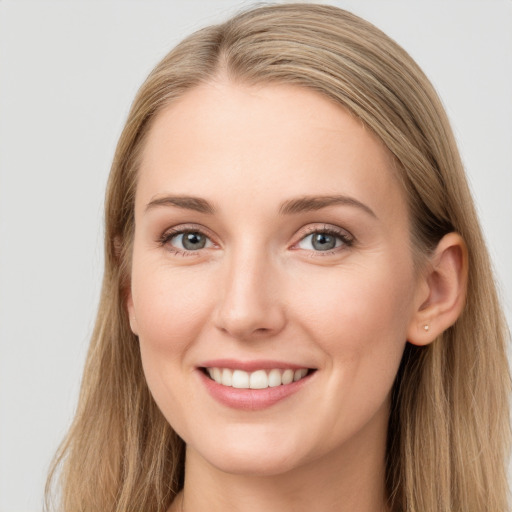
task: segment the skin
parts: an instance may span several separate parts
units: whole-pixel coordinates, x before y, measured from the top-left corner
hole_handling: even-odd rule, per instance
[[[449,287],[434,295],[431,289],[444,279],[415,271],[410,241],[407,208],[388,150],[360,121],[319,94],[290,85],[244,86],[223,79],[192,89],[156,117],[144,149],[136,196],[131,288],[127,303],[132,331],[138,335],[145,374],[151,393],[168,421],[187,444],[185,489],[170,510],[305,511],[386,511],[384,483],[385,446],[390,392],[407,339],[420,345],[432,341],[443,325],[440,303]],[[280,360],[317,370],[297,393],[261,411],[235,410],[216,401],[207,393],[197,368],[200,362],[219,358]],[[461,241],[451,238],[435,254],[437,269],[463,271],[463,253]],[[345,196],[353,200],[313,209],[282,213],[284,203],[306,196]],[[180,235],[169,235],[169,229],[203,232],[208,238],[204,249],[185,251]],[[321,251],[312,245],[311,233],[323,232],[327,227],[341,235],[334,250]],[[215,212],[190,209],[191,202],[175,201],[175,197],[197,197],[209,203]],[[460,300],[460,292],[451,293],[452,303]],[[454,286],[461,286],[462,278],[453,277]]]

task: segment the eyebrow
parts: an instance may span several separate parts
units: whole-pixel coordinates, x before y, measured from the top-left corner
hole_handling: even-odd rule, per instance
[[[215,209],[211,203],[201,198],[189,196],[171,196],[158,197],[151,200],[146,206],[146,212],[151,209],[160,206],[173,206],[198,212],[207,214],[211,214],[215,213]]]
[[[299,198],[286,201],[282,204],[279,211],[284,215],[294,214],[309,211],[316,211],[330,206],[337,205],[352,206],[360,209],[376,219],[377,217],[373,210],[365,204],[354,198],[342,195],[326,196],[304,196]]]
[[[310,211],[316,211],[331,206],[339,205],[350,206],[358,208],[375,218],[378,218],[371,208],[358,200],[349,196],[339,195],[329,196],[305,196],[288,200],[282,203],[279,209],[280,215],[290,215]],[[202,198],[190,196],[180,196],[166,195],[168,196],[157,197],[151,200],[146,206],[146,211],[161,206],[174,206],[179,208],[191,210],[207,214],[214,214],[216,210],[214,206],[208,201]]]

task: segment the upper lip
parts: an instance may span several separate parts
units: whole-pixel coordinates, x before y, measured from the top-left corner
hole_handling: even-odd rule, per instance
[[[245,361],[230,359],[216,359],[205,361],[197,366],[201,368],[226,368],[234,370],[243,370],[247,372],[250,372],[262,369],[291,369],[295,370],[304,368],[311,369],[311,366],[306,365],[274,360],[255,360]]]

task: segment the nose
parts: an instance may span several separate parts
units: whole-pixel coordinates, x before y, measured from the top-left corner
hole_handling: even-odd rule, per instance
[[[247,250],[245,253],[233,254],[225,268],[224,279],[219,291],[220,297],[215,316],[215,323],[217,328],[235,338],[241,340],[248,340],[265,338],[274,336],[283,330],[286,323],[286,314],[283,298],[282,279],[277,264],[271,262],[268,256],[261,253],[257,254]]]

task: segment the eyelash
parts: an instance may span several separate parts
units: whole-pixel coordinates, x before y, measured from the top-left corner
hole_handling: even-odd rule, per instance
[[[324,227],[312,226],[307,228],[305,233],[301,235],[300,239],[293,247],[297,247],[304,239],[313,234],[324,234],[332,236],[341,240],[342,243],[340,247],[336,247],[330,250],[320,251],[312,251],[312,257],[333,255],[343,249],[354,245],[355,240],[349,233],[344,230],[327,225],[322,226]]]
[[[172,228],[166,231],[159,237],[158,242],[160,246],[165,247],[172,253],[176,255],[187,256],[194,256],[199,254],[199,250],[194,251],[192,250],[185,250],[177,248],[171,245],[170,242],[173,238],[179,235],[183,235],[192,233],[196,233],[202,235],[211,241],[211,237],[205,233],[204,229],[203,229],[198,226],[183,226],[179,228]]]
[[[334,254],[347,247],[354,246],[355,239],[349,233],[344,230],[339,229],[332,226],[325,225],[322,227],[314,226],[308,227],[302,235],[299,241],[294,244],[292,248],[297,250],[299,245],[304,239],[313,234],[324,234],[336,237],[342,242],[342,245],[326,251],[312,251],[312,257],[319,256],[326,256]],[[215,245],[210,236],[206,233],[204,229],[198,226],[192,226],[188,227],[184,226],[179,228],[172,228],[166,231],[159,237],[158,242],[160,246],[165,247],[167,246],[168,250],[174,254],[184,256],[193,256],[198,255],[201,249],[195,251],[191,250],[185,250],[174,247],[169,242],[175,237],[179,235],[184,235],[188,233],[197,233],[207,238],[211,243]]]

